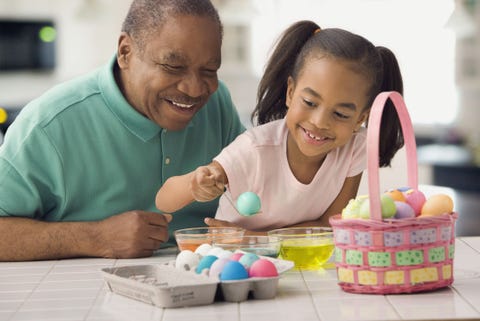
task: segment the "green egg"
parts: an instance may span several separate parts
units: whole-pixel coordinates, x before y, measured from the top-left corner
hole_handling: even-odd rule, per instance
[[[248,216],[254,215],[259,212],[260,208],[261,208],[261,204],[259,196],[255,193],[251,192],[243,192],[238,198],[236,204],[237,209],[241,215]]]

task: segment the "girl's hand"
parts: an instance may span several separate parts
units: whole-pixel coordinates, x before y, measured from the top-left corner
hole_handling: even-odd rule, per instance
[[[194,172],[192,178],[190,186],[192,195],[196,201],[203,202],[209,201],[214,199],[224,193],[225,187],[225,173],[219,164],[215,162],[209,165],[198,167]]]

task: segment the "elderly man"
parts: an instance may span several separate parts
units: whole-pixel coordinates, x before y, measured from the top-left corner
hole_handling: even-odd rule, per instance
[[[214,214],[219,201],[193,204],[174,217],[158,213],[155,207],[155,193],[168,177],[188,172],[200,165],[208,163],[244,129],[225,86],[217,80],[217,72],[221,63],[222,26],[217,12],[209,0],[134,0],[124,21],[116,55],[106,66],[87,75],[57,86],[24,107],[6,134],[4,143],[0,148],[0,261],[51,259],[73,257],[93,257],[124,258],[148,256],[166,242],[174,229],[203,224],[204,217]]]

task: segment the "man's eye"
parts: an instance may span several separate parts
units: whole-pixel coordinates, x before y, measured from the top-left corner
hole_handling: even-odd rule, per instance
[[[183,66],[177,65],[161,64],[160,66],[164,69],[168,71],[172,71],[177,72],[183,70]]]

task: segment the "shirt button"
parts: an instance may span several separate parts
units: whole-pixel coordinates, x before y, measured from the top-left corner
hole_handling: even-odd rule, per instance
[[[170,164],[171,159],[168,157],[165,158],[165,163],[166,165]]]

